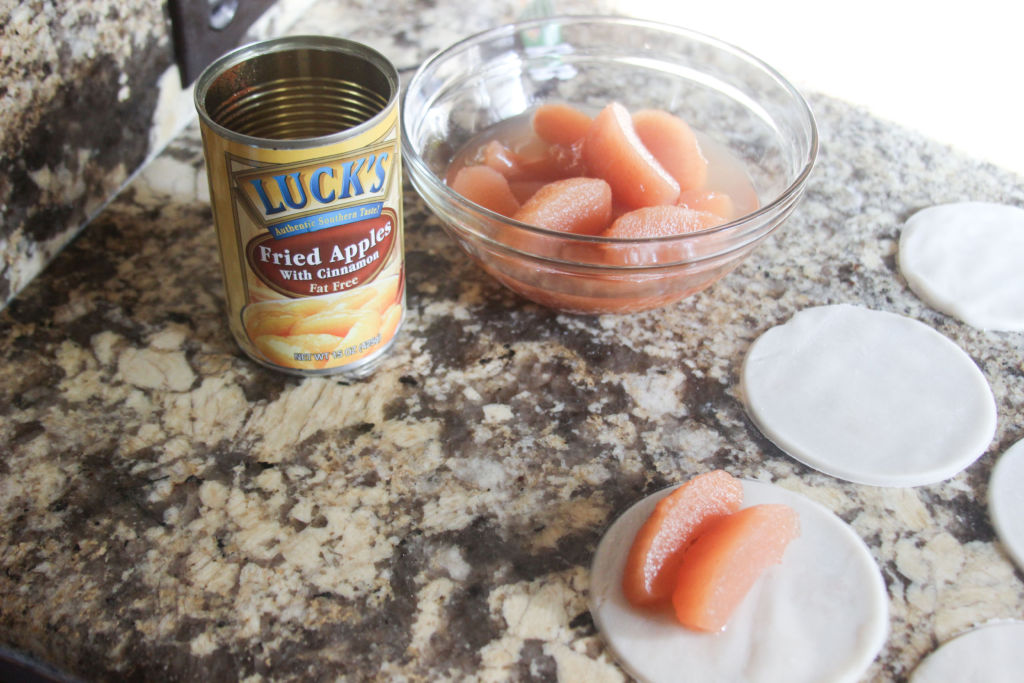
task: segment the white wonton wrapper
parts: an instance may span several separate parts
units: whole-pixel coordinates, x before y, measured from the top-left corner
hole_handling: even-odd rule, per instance
[[[590,605],[595,623],[621,665],[640,681],[726,681],[808,683],[859,680],[883,646],[888,630],[888,601],[883,579],[868,549],[850,527],[824,507],[792,491],[762,482],[743,481],[744,507],[766,503],[789,504],[799,515],[801,534],[787,546],[781,564],[766,569],[738,607],[721,634],[692,631],[677,622],[669,606],[661,610],[636,609],[627,602],[620,585],[632,540],[659,500],[676,487],[654,493],[629,508],[607,530],[596,551],[591,570]]]
[[[1019,683],[1024,675],[1024,622],[1014,621],[992,623],[969,631],[947,642],[924,659],[909,679],[909,683]]]
[[[961,202],[930,207],[917,212],[906,223],[901,235],[899,247],[899,267],[911,288],[927,304],[976,328],[1007,331],[1024,331],[1024,209],[989,202]]]
[[[809,308],[794,315],[788,322],[766,331],[750,348],[742,369],[742,392],[748,415],[762,432],[783,451],[807,465],[832,476],[857,483],[882,486],[919,486],[948,479],[975,461],[985,451],[994,434],[996,423],[995,400],[984,376],[965,351],[927,325],[906,317],[850,305],[835,305]]]
[[[989,509],[993,524],[1001,541],[1018,566],[1024,571],[1024,439],[1012,446],[1001,456],[992,473],[989,488]]]

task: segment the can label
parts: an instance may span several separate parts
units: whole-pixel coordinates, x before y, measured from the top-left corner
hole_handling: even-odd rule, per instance
[[[263,364],[298,375],[339,374],[364,377],[391,345],[404,318],[405,282],[397,71],[382,56],[359,44],[327,37],[291,37],[245,47],[214,62],[197,82],[196,93],[227,300],[229,328],[245,353]]]
[[[240,322],[250,343],[267,361],[286,368],[316,370],[338,368],[362,360],[391,341],[403,316],[402,235],[396,201],[398,190],[398,145],[394,131],[382,145],[296,163],[253,166],[252,161],[229,155],[227,162],[233,190],[236,238],[239,244],[240,268],[247,300],[240,312]]]
[[[268,287],[287,296],[329,294],[346,290],[372,279],[387,261],[395,242],[397,217],[393,210],[384,208],[395,152],[392,145],[354,159],[341,156],[300,165],[251,170],[236,161],[233,176],[236,192],[257,228],[255,236],[248,241],[246,252],[249,269]]]

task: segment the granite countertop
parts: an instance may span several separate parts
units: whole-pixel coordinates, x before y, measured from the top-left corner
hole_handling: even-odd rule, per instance
[[[499,287],[457,250],[411,187],[405,193],[409,315],[395,347],[374,376],[362,382],[290,377],[263,369],[241,355],[228,332],[197,126],[180,134],[0,316],[0,643],[85,680],[479,679],[622,680],[587,610],[588,563],[605,526],[642,495],[714,467],[795,490],[837,512],[865,540],[881,568],[890,597],[890,637],[864,680],[902,680],[936,645],[978,623],[1024,615],[1024,579],[996,538],[985,507],[988,476],[999,454],[1024,435],[1024,334],[981,332],[930,309],[909,290],[894,261],[901,224],[917,208],[970,198],[1024,206],[1024,181],[837,100],[810,94],[823,144],[805,199],[787,223],[734,272],[706,291],[665,309],[629,316],[572,316],[541,309]],[[881,488],[844,483],[806,468],[772,446],[747,419],[736,394],[741,360],[756,336],[808,306],[845,302],[908,315],[950,337],[974,359],[992,386],[999,415],[996,436],[982,459],[946,483],[914,488]],[[427,42],[393,60],[421,58]],[[396,30],[390,47],[416,42]]]

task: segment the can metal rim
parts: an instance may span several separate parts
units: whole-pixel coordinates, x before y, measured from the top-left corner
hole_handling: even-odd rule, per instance
[[[205,124],[219,135],[227,139],[256,147],[290,150],[297,150],[339,142],[376,126],[387,116],[399,97],[400,88],[398,71],[390,61],[380,53],[366,45],[343,38],[313,35],[297,35],[256,42],[241,46],[223,55],[206,67],[197,79],[194,90],[194,101],[197,112]],[[211,85],[222,75],[233,67],[254,57],[293,50],[317,50],[337,52],[364,59],[378,69],[387,80],[391,90],[388,101],[383,110],[360,124],[331,134],[314,137],[291,139],[266,138],[239,133],[224,126],[213,120],[206,108],[206,96]]]

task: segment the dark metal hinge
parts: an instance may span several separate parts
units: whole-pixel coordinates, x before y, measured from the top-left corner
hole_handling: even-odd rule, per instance
[[[183,87],[191,83],[207,65],[221,55],[240,44],[250,26],[273,4],[275,0],[167,0],[172,26],[175,53]]]

